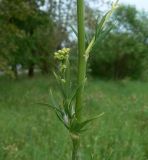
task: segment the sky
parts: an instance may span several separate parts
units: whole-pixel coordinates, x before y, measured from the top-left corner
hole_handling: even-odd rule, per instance
[[[148,12],[148,0],[119,0],[119,3],[121,3],[133,5],[139,10],[146,10],[144,11]],[[93,6],[93,0],[90,0],[90,1]],[[109,1],[113,2],[116,0],[111,0]],[[44,10],[46,7],[43,7]]]
[[[148,12],[148,0],[121,0],[118,2],[123,3],[135,5],[137,9],[142,10],[144,10]]]
[[[119,4],[127,4],[135,6],[138,10],[142,11],[143,10],[147,12],[148,12],[148,0],[119,0]],[[94,0],[91,0],[89,1],[91,6],[97,8],[101,6],[99,4],[101,3],[98,3],[98,6],[97,3],[98,2],[102,1],[100,0],[95,0],[96,4],[95,2],[95,6],[93,2],[95,1]],[[105,5],[102,5],[101,8],[101,10],[106,12],[107,11],[109,6]],[[104,0],[104,2],[112,2],[110,4],[113,2],[115,2],[115,0]]]

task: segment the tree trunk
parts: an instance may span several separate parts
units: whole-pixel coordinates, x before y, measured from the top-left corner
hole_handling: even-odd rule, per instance
[[[28,75],[31,79],[34,75],[34,65],[35,64],[31,63],[28,70]]]

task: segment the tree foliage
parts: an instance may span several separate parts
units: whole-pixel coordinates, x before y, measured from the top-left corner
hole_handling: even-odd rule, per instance
[[[67,46],[71,46],[76,49],[72,51],[74,56],[77,51],[76,44],[74,37],[71,33],[71,26],[76,27],[76,0],[71,0],[67,1],[63,0],[56,1],[56,0],[1,0],[0,3],[0,60],[0,69],[4,71],[4,68],[11,68],[15,75],[17,76],[17,66],[20,65],[25,69],[27,69],[30,76],[33,76],[35,67],[41,69],[42,73],[49,73],[55,64],[53,58],[53,52]],[[93,75],[110,78],[122,78],[126,77],[137,78],[146,76],[148,71],[148,57],[147,53],[148,49],[147,45],[148,41],[148,16],[146,12],[139,12],[135,7],[122,5],[117,10],[108,24],[109,28],[111,26],[112,30],[103,42],[96,44],[93,49],[94,55],[91,59],[90,65]],[[102,14],[97,8],[93,9],[90,1],[86,1],[85,29],[87,33],[86,42],[90,40],[93,34],[94,29],[96,26],[96,20],[100,19]],[[99,1],[92,1],[96,4]],[[102,0],[99,4],[105,3]]]
[[[55,43],[53,37],[55,37],[54,24],[53,20],[50,18],[47,12],[41,10],[40,7],[44,2],[45,1],[35,0],[37,1],[33,0],[32,1],[28,0],[13,0],[15,1],[7,0],[2,0],[0,3],[0,30],[1,36],[0,40],[1,44],[0,52],[1,50],[1,55],[8,63],[12,68],[16,74],[17,76],[17,72],[16,68],[17,64],[22,64],[25,68],[29,68],[29,75],[32,76],[33,74],[34,66],[37,65],[41,67],[42,70],[43,68],[48,72],[49,65],[49,61],[50,53],[54,51],[56,47],[57,43]]]
[[[94,49],[93,52],[95,52],[95,56],[91,58],[91,64],[92,74],[104,77],[119,79],[127,77],[134,78],[140,78],[147,69],[148,63],[148,58],[147,53],[148,49],[147,45],[148,41],[147,36],[148,38],[148,26],[148,22],[147,13],[143,12],[142,13],[137,11],[135,7],[129,6],[120,6],[116,12],[112,17],[113,21],[116,20],[116,24],[112,24],[112,21],[108,24],[113,26],[113,29],[102,44],[98,44]]]

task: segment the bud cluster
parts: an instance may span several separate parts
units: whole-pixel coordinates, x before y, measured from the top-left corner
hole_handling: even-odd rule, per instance
[[[70,48],[63,48],[62,50],[58,50],[58,51],[54,53],[54,58],[60,61],[66,60],[69,56],[70,50]]]

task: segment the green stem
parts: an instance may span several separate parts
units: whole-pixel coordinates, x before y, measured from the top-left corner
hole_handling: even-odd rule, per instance
[[[77,137],[78,136],[74,137],[70,137],[72,138],[73,145],[72,156],[72,160],[79,160],[79,144],[80,146],[79,136]]]
[[[81,114],[83,95],[84,87],[86,72],[86,66],[85,49],[85,34],[84,17],[84,0],[77,0],[77,14],[78,30],[78,86],[80,86],[80,88],[77,95],[76,100],[76,117],[79,122],[81,119]]]
[[[78,34],[78,75],[77,73],[78,82],[77,82],[79,87],[80,87],[76,97],[76,117],[79,122],[81,121],[81,113],[83,97],[84,86],[86,73],[86,66],[85,49],[85,34],[84,17],[84,0],[77,0],[77,16]],[[78,136],[74,137],[72,136],[73,147],[72,156],[72,160],[78,160],[80,159],[79,155],[80,141],[80,137]]]

